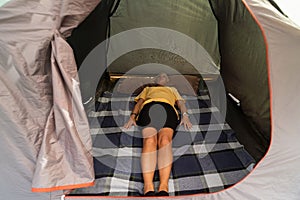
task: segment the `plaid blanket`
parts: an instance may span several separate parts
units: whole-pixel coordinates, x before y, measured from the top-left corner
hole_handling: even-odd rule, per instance
[[[180,195],[215,192],[226,188],[235,184],[248,174],[253,168],[255,161],[237,140],[234,132],[227,123],[220,121],[220,113],[218,109],[211,105],[209,96],[205,93],[197,97],[184,96],[193,127],[192,129],[187,131],[181,126],[179,126],[173,139],[173,151],[174,159],[169,184],[169,189],[170,195]],[[98,101],[96,105],[96,110],[88,113],[93,143],[94,166],[96,178],[96,183],[94,187],[74,190],[73,195],[83,195],[138,196],[143,193],[143,180],[141,172],[140,160],[142,145],[142,139],[141,134],[137,127],[125,130],[122,127],[127,120],[134,105],[133,97],[119,96],[106,92]],[[154,185],[157,187],[159,183],[158,171],[155,171]]]

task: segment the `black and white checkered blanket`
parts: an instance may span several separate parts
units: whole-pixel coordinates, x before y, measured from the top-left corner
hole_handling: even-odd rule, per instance
[[[169,182],[169,189],[170,195],[179,195],[216,192],[235,184],[248,174],[253,168],[255,161],[237,140],[234,132],[227,123],[219,121],[220,111],[215,107],[211,106],[210,99],[206,93],[197,97],[184,96],[193,127],[193,129],[187,131],[181,126],[179,126],[173,139],[173,152],[174,158],[171,176]],[[134,105],[133,97],[119,96],[107,92],[98,100],[96,110],[88,113],[92,137],[93,145],[94,166],[96,177],[96,183],[94,187],[74,190],[73,194],[92,195],[129,196],[136,196],[143,193],[143,180],[141,172],[140,159],[142,144],[141,134],[137,127],[126,130],[122,128],[124,124],[128,119],[130,113]],[[157,187],[159,182],[158,174],[156,171],[154,181]]]

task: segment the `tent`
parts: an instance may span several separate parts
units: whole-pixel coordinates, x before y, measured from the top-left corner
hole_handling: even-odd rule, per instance
[[[70,189],[93,186],[94,176],[92,146],[88,120],[82,103],[97,91],[86,89],[94,86],[104,72],[125,73],[135,65],[130,54],[119,62],[113,62],[106,57],[106,51],[119,43],[118,50],[131,45],[135,38],[128,40],[104,40],[108,37],[122,36],[123,31],[142,30],[141,34],[158,44],[170,36],[160,35],[162,40],[153,40],[152,30],[172,30],[191,37],[206,50],[201,58],[207,58],[207,63],[215,63],[201,69],[201,73],[216,74],[218,68],[227,91],[240,101],[240,106],[228,105],[227,121],[240,134],[239,139],[248,151],[258,162],[250,174],[233,186],[218,192],[188,196],[176,197],[181,199],[299,199],[300,193],[299,187],[300,181],[299,169],[300,165],[298,141],[299,137],[299,113],[298,76],[300,32],[299,27],[289,20],[272,1],[261,0],[195,1],[115,1],[54,1],[40,0],[24,1],[11,0],[1,3],[0,12],[0,58],[1,99],[0,103],[1,127],[0,141],[1,173],[0,189],[2,199],[60,199],[64,192]],[[188,46],[178,47],[176,42],[170,42],[170,47],[177,53],[190,52],[189,47],[198,50],[196,46]],[[96,50],[104,52],[93,60],[86,59],[100,43],[105,45]],[[179,65],[186,75],[196,73],[187,65]],[[92,70],[94,61],[104,67],[96,73]],[[84,199],[94,199],[102,197],[84,197]],[[148,29],[144,27],[153,27],[157,29]],[[77,70],[81,76],[79,82]],[[73,199],[71,195],[64,199]],[[90,64],[90,71],[85,67]],[[147,60],[143,53],[141,57]],[[114,58],[113,51],[110,58]],[[110,68],[105,68],[108,63]]]

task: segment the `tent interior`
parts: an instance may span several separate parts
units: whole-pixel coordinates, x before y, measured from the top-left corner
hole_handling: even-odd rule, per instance
[[[124,31],[146,27],[158,27],[177,31],[192,38],[203,47],[219,71],[221,76],[216,78],[215,74],[206,73],[199,73],[198,66],[194,66],[181,56],[164,50],[147,48],[131,51],[119,57],[107,66],[106,53],[102,63],[97,66],[103,71],[102,76],[97,78],[96,90],[91,90],[88,79],[81,78],[81,85],[83,101],[92,96],[95,100],[88,103],[95,109],[99,108],[98,99],[108,92],[113,92],[117,85],[122,81],[143,77],[153,77],[157,72],[155,66],[168,66],[163,69],[172,69],[185,77],[190,76],[198,77],[198,87],[196,91],[197,95],[209,90],[209,95],[217,95],[221,91],[219,81],[221,80],[225,87],[225,104],[226,116],[225,120],[234,131],[238,141],[257,163],[263,158],[269,147],[271,136],[269,90],[266,44],[261,29],[241,0],[228,0],[224,1],[212,0],[182,1],[162,0],[158,1],[148,0],[136,0],[124,1],[102,0],[90,15],[75,29],[67,40],[73,49],[79,72],[84,65],[85,60],[89,53],[101,43],[106,42],[102,47],[104,52],[112,44],[107,39]],[[87,195],[84,189],[78,189],[72,195]],[[139,66],[145,66],[141,70],[133,71]],[[118,42],[120,46],[125,45],[122,40]],[[81,71],[89,70],[92,74],[94,69],[84,69]],[[212,102],[222,107],[221,102]],[[269,1],[272,5],[276,6],[275,2]],[[185,194],[179,192],[175,195]],[[204,58],[199,55],[199,59]],[[106,193],[101,195],[110,195]]]

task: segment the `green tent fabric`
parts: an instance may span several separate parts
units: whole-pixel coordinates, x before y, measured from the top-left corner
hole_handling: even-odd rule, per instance
[[[227,91],[237,97],[240,101],[242,110],[249,122],[259,142],[257,146],[260,152],[265,152],[270,140],[270,107],[269,96],[268,73],[266,51],[266,47],[262,32],[260,28],[246,8],[240,1],[230,1],[232,3],[216,1],[211,1],[214,8],[214,12],[219,22],[219,34],[221,61],[222,65],[221,72]],[[257,95],[258,90],[260,95]]]

